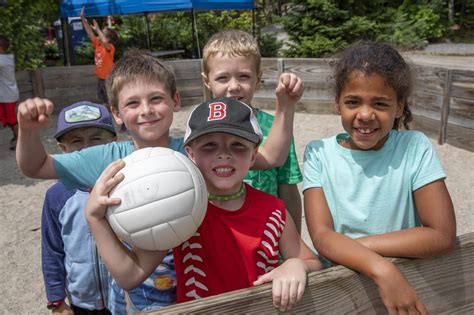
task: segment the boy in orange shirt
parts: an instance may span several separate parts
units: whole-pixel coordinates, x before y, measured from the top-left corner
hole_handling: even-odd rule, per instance
[[[85,6],[83,5],[80,15],[81,20],[84,26],[86,32],[91,41],[95,51],[94,55],[95,67],[95,71],[98,78],[97,93],[98,99],[108,106],[108,102],[105,84],[105,81],[112,69],[114,61],[115,46],[118,40],[118,36],[115,30],[105,27],[102,31],[94,18],[92,26],[90,25],[84,15],[85,10]],[[94,34],[97,33],[97,36]]]

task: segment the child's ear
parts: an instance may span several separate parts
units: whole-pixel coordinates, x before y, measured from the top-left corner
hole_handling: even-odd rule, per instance
[[[403,115],[405,105],[405,101],[399,101],[397,107],[397,111],[396,118],[401,118]]]
[[[201,72],[201,76],[203,83],[208,90],[211,91],[211,88],[209,82],[209,77],[203,72]]]
[[[180,93],[177,91],[174,96],[173,99],[174,104],[173,106],[173,110],[174,112],[178,112],[179,111],[181,107],[180,98]]]
[[[338,114],[340,114],[340,111],[339,98],[335,98],[335,108]]]
[[[251,158],[251,162],[250,167],[253,167],[256,160],[257,155],[259,146],[257,143],[257,146],[256,144]]]
[[[67,152],[67,148],[63,143],[57,142],[57,144],[60,149],[62,153],[66,153]]]
[[[115,121],[118,125],[122,125],[123,124],[123,120],[121,119],[120,114],[117,108],[117,106],[110,106],[110,109],[113,117]]]
[[[194,162],[195,163],[194,155],[193,152],[192,148],[188,145],[186,145],[185,148],[188,158]]]

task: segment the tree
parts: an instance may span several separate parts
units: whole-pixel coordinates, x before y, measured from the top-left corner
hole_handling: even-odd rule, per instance
[[[17,69],[32,69],[37,67],[43,63],[44,55],[45,38],[42,33],[43,29],[52,19],[56,19],[58,14],[58,1],[52,0],[16,0],[14,1],[8,1],[7,5],[0,7],[0,32],[10,40],[11,44],[10,50],[14,52],[15,56]]]

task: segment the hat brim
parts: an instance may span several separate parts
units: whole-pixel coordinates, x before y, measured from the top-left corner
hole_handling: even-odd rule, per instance
[[[90,127],[94,127],[102,129],[104,129],[111,132],[115,135],[117,134],[114,127],[111,126],[107,124],[103,124],[95,122],[85,122],[83,123],[75,123],[75,124],[63,129],[59,132],[58,132],[53,136],[56,140],[63,135],[68,132],[75,129]]]
[[[211,133],[218,133],[216,132],[231,134],[242,138],[256,144],[260,143],[261,139],[259,135],[247,131],[229,127],[216,126],[214,127],[208,128],[192,134],[185,140],[184,145],[187,145],[194,140],[204,135]]]

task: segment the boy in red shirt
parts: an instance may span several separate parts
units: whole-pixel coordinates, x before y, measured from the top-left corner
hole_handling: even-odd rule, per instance
[[[118,36],[115,30],[105,27],[102,31],[94,18],[92,26],[90,25],[84,15],[85,9],[83,5],[80,15],[81,20],[84,26],[86,32],[91,41],[95,51],[94,57],[95,65],[95,71],[98,78],[97,93],[99,100],[108,106],[108,102],[105,84],[105,81],[112,69],[114,61],[115,46],[118,40]],[[97,36],[94,34],[97,33]]]

